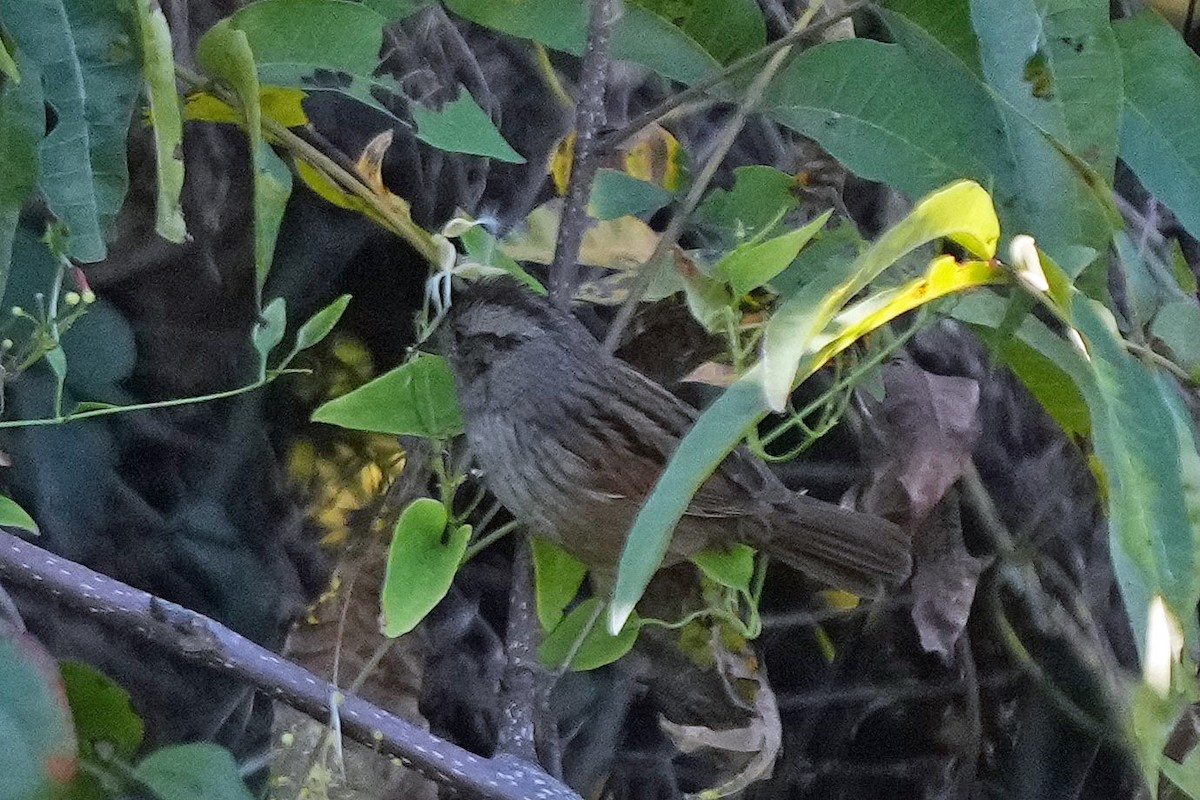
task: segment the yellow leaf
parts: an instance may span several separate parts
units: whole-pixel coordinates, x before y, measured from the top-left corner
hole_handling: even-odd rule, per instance
[[[299,127],[307,124],[308,120],[301,103],[307,96],[305,92],[296,88],[273,86],[260,87],[260,104],[263,114],[287,127]],[[222,100],[207,92],[199,92],[187,97],[185,107],[185,119],[190,120],[234,124],[243,124],[242,115]]]

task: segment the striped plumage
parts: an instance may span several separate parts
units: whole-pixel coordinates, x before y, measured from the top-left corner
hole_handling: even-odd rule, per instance
[[[532,530],[555,541],[584,561],[603,584],[611,579],[627,533],[643,500],[697,414],[691,407],[605,351],[578,321],[508,279],[481,281],[458,296],[450,313],[447,355],[454,373],[469,442],[491,491]],[[743,448],[736,449],[701,487],[675,531],[667,561],[678,561],[709,545],[743,542],[762,549],[820,581],[865,595],[903,580],[910,570],[909,538],[890,522],[790,492],[762,463]]]

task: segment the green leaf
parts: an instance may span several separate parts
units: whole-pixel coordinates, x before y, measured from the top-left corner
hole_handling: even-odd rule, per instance
[[[447,593],[470,539],[471,526],[464,525],[451,532],[447,532],[448,516],[443,503],[429,498],[418,498],[408,505],[395,526],[381,595],[382,633],[389,638],[397,637],[412,630]]]
[[[697,209],[697,217],[703,222],[715,227],[724,234],[724,239],[731,245],[757,236],[769,226],[775,226],[781,217],[799,206],[796,177],[774,168],[761,165],[750,165],[736,168],[734,185],[728,190],[719,188],[712,190]]]
[[[739,544],[728,548],[708,548],[693,555],[691,559],[709,579],[721,585],[748,595],[750,591],[750,584],[754,574],[754,549],[746,545]]]
[[[970,252],[984,259],[993,258],[999,236],[999,225],[991,199],[981,187],[971,181],[960,181],[931,194],[920,201],[909,215],[886,232],[847,268],[846,273],[827,271],[803,287],[780,307],[767,325],[761,361],[764,391],[772,408],[781,411],[796,380],[807,378],[806,370],[800,369],[803,359],[814,354],[813,343],[846,302],[898,259],[922,244],[944,237],[953,240]]]
[[[63,661],[59,665],[80,746],[81,756],[96,760],[96,744],[101,743],[112,750],[112,754],[123,760],[132,759],[143,741],[144,724],[131,705],[129,693],[114,681],[91,666],[77,661]]]
[[[1140,654],[1145,648],[1147,612],[1153,595],[1161,595],[1169,608],[1185,626],[1189,643],[1196,641],[1195,609],[1198,598],[1195,535],[1185,507],[1181,470],[1180,440],[1171,408],[1160,385],[1141,362],[1129,355],[1085,297],[1075,296],[1071,308],[1072,321],[1087,341],[1098,390],[1086,396],[1091,414],[1094,445],[1108,480],[1108,512],[1110,527],[1110,548],[1117,580]],[[1195,450],[1194,440],[1183,444]]]
[[[37,525],[33,518],[11,498],[4,496],[0,496],[0,525],[14,527],[37,534],[39,530]]]
[[[416,137],[425,143],[442,150],[483,156],[507,163],[525,163],[525,159],[504,140],[492,121],[465,88],[461,87],[457,99],[444,104],[441,109],[436,111],[415,103],[410,108],[417,128]]]
[[[0,773],[4,777],[0,795],[18,800],[55,797],[74,776],[77,767],[76,741],[56,662],[30,634],[7,633],[0,637],[0,738]]]
[[[382,29],[388,19],[369,4],[334,0],[258,0],[236,11],[229,19],[231,26],[244,32],[257,64],[267,70],[276,65],[302,65],[306,73],[321,69],[369,77],[378,66],[383,39]]]
[[[1200,308],[1195,299],[1188,297],[1181,297],[1164,304],[1155,316],[1151,329],[1154,336],[1165,343],[1178,363],[1193,376],[1200,375]]]
[[[719,63],[683,31],[646,9],[627,4],[614,26],[611,44],[612,58],[635,61],[671,79],[686,83],[693,83],[718,70]],[[583,54],[586,41],[587,8],[584,0],[524,0],[518,3],[498,3],[493,0],[446,0],[445,5],[455,13],[479,24],[516,37],[532,39],[554,49],[577,55]]]
[[[134,8],[140,34],[143,57],[142,68],[149,98],[155,141],[155,155],[157,190],[156,201],[156,231],[168,241],[182,244],[188,237],[180,199],[184,178],[184,163],[182,153],[182,109],[176,85],[171,34],[166,18],[156,0],[136,0]]]
[[[56,114],[56,124],[40,146],[41,173],[40,187],[52,212],[69,227],[71,256],[86,263],[102,260],[106,254],[105,236],[121,206],[128,186],[126,140],[141,81],[135,46],[137,38],[125,0],[1,0],[0,14],[17,50],[38,67],[44,99]]]
[[[979,45],[970,18],[970,0],[887,0],[882,4],[887,8],[903,16],[933,37],[951,54],[954,60],[961,64],[977,77],[982,77],[979,55]]]
[[[981,66],[989,85],[1015,113],[1074,153],[1111,185],[1115,164],[1122,99],[1121,55],[1109,21],[1109,8],[1105,3],[1074,0],[1024,0],[1014,3],[1001,0],[977,0],[971,3],[971,19],[978,37]],[[1020,168],[1022,151],[1014,151]]]
[[[1087,435],[1091,428],[1090,413],[1083,394],[1095,390],[1090,368],[1083,354],[1033,315],[1027,315],[1019,324],[1013,336],[1000,342],[997,353],[1068,435]],[[965,323],[982,328],[999,329],[1004,324],[1008,301],[990,292],[976,292],[957,299],[951,311],[953,317]],[[984,341],[996,342],[984,333]]]
[[[293,354],[314,346],[326,338],[336,325],[344,313],[351,299],[351,295],[346,294],[339,297],[315,314],[302,325],[297,334]]]
[[[634,646],[640,627],[640,621],[636,615],[631,615],[617,634],[610,634],[602,625],[594,624],[573,657],[569,666],[574,671],[581,672],[598,668],[613,662],[625,655]],[[548,667],[557,667],[563,663],[590,620],[596,617],[599,604],[603,602],[601,598],[593,597],[577,605],[545,639],[539,648],[539,660]]]
[[[21,80],[20,72],[1,35],[0,37],[0,73],[7,77],[12,83],[19,83]]]
[[[623,548],[608,618],[607,632],[614,635],[621,630],[665,556],[674,528],[690,504],[694,494],[725,457],[741,440],[750,426],[768,411],[756,370],[752,370],[730,386],[701,416],[679,445],[637,516]]]
[[[104,410],[119,408],[120,406],[111,403],[87,401],[78,403],[70,412],[70,416],[72,416],[93,411]]]
[[[252,329],[252,343],[259,356],[259,381],[266,378],[269,354],[282,340],[286,327],[286,300],[282,297],[276,297],[263,308],[260,321],[256,322]]]
[[[1195,115],[1189,112],[1200,104],[1200,62],[1175,29],[1153,10],[1148,10],[1113,24],[1124,68],[1124,106],[1121,119],[1120,156],[1151,194],[1167,205],[1192,237],[1200,237],[1200,200],[1194,188],[1200,183],[1200,142],[1191,134]]]
[[[958,55],[908,18],[890,11],[881,12],[896,45],[858,39],[832,42],[811,48],[785,67],[766,93],[763,106],[774,118],[814,139],[859,176],[889,184],[914,197],[953,180],[968,176],[991,188],[1008,234],[1030,232],[1044,249],[1061,258],[1067,247],[1083,244],[1101,252],[1108,244],[1111,174],[1093,166],[1093,156],[1104,160],[1104,146],[1076,154],[1074,140],[1060,141],[1042,129],[979,77],[980,64],[965,64]],[[866,80],[830,81],[828,75],[855,74],[864,62],[873,65]],[[1073,23],[1063,29],[1062,38],[1090,37],[1086,24],[1077,31]],[[1101,129],[1107,100],[1099,104],[1097,129]],[[1072,110],[1080,103],[1072,93]]]
[[[26,80],[20,82],[8,81],[0,88],[0,297],[4,293],[12,259],[14,238],[19,221],[20,212],[38,181],[38,145],[44,133],[45,117],[41,86],[36,67],[21,54],[22,65]]]
[[[682,29],[719,62],[728,63],[766,45],[766,25],[760,8],[756,0],[695,0]]]
[[[749,241],[735,248],[717,262],[713,268],[713,277],[728,282],[734,295],[739,297],[768,283],[790,265],[802,249],[825,225],[833,211],[829,210],[796,230],[762,242]]]
[[[323,404],[313,414],[312,420],[349,428],[401,435],[415,435],[438,439],[448,439],[463,432],[463,422],[457,404],[452,375],[444,359],[434,355],[418,354],[414,359],[347,394]]]
[[[553,630],[562,620],[565,609],[575,598],[587,573],[586,565],[554,543],[535,535],[530,538],[535,576],[535,588],[538,618],[544,631]]]
[[[853,223],[841,219],[831,227],[822,230],[802,251],[789,267],[771,282],[772,288],[784,298],[790,297],[799,289],[826,271],[832,270],[845,272],[850,264],[867,248],[867,244]]]
[[[546,288],[500,248],[497,239],[483,225],[474,225],[459,237],[469,256],[486,266],[492,266],[503,270],[529,288],[536,294],[544,296],[548,293]]]
[[[246,33],[234,27],[230,18],[219,22],[201,37],[197,45],[197,59],[206,70],[229,83],[236,92],[244,114],[254,172],[254,211],[256,292],[261,306],[261,292],[270,269],[276,240],[284,209],[291,190],[292,177],[289,169],[262,138],[261,124],[260,89],[254,59]]]
[[[374,10],[385,18],[389,23],[402,20],[430,4],[433,0],[363,0],[363,5]]]
[[[653,183],[637,179],[621,171],[601,167],[597,172],[590,197],[589,214],[596,219],[605,220],[615,219],[624,216],[656,211],[669,203],[672,197],[671,193]]]
[[[45,360],[60,383],[64,380],[67,374],[67,362],[65,352],[61,346],[56,346],[45,353]]]
[[[161,800],[252,800],[252,796],[241,779],[237,763],[229,752],[220,746],[208,743],[194,743],[167,747],[157,750],[141,761],[133,771],[133,778],[147,787]]]

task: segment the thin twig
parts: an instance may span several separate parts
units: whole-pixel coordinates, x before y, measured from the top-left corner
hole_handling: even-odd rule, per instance
[[[586,51],[582,61],[578,103],[576,112],[574,150],[566,200],[560,220],[554,257],[549,273],[552,299],[560,309],[566,310],[574,293],[579,273],[578,256],[585,230],[588,226],[587,206],[602,149],[598,147],[597,132],[605,120],[604,97],[609,66],[608,47],[615,15],[612,0],[592,0]]]
[[[791,50],[790,45],[779,48],[751,83],[733,116],[726,122],[719,135],[714,150],[693,183],[680,206],[672,217],[667,228],[659,239],[652,254],[641,267],[629,290],[629,294],[612,322],[604,342],[605,348],[610,354],[617,349],[622,334],[642,297],[668,262],[666,257],[678,240],[688,219],[699,203],[721,163],[741,131],[748,116],[758,104],[771,80],[783,64]],[[796,24],[796,31],[805,29],[822,5],[822,0],[816,0]]]
[[[872,5],[866,1],[854,3],[839,13],[811,26],[795,28],[788,34],[737,60],[720,70],[673,95],[656,106],[641,114],[623,128],[608,135],[602,141],[603,151],[609,152],[623,144],[648,125],[663,118],[678,108],[700,97],[716,86],[723,83],[747,68],[794,44],[818,38],[828,30],[856,13]]]

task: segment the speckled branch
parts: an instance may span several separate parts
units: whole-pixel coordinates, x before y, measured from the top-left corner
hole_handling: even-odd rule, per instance
[[[55,555],[4,531],[0,531],[0,580],[49,596],[66,608],[86,614],[127,635],[158,645],[188,660],[231,675],[323,722],[328,722],[330,697],[338,697],[341,729],[347,736],[399,758],[404,764],[428,778],[466,793],[495,800],[579,800],[579,796],[532,764],[505,754],[489,759],[474,755],[352,695],[342,696],[333,684],[243,637],[215,621],[114,580],[88,568]]]

